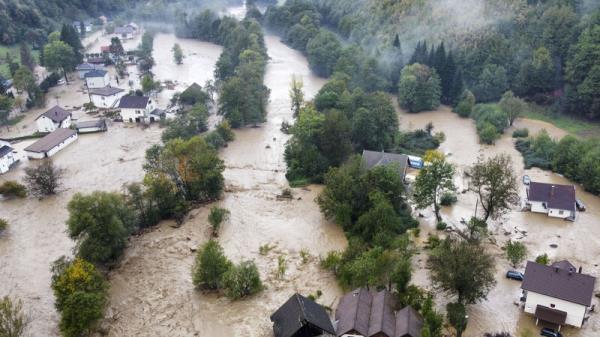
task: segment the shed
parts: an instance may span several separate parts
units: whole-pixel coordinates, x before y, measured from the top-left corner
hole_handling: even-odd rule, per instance
[[[45,136],[26,148],[25,147],[25,152],[28,157],[32,159],[41,159],[50,157],[67,146],[78,138],[76,131],[64,128],[60,128]]]
[[[107,131],[107,124],[105,119],[95,119],[97,120],[81,121],[77,122],[76,125],[76,129],[78,133],[86,133],[103,132]]]
[[[301,295],[296,293],[274,313],[269,317],[273,323],[274,337],[307,337],[318,336],[326,334],[335,335],[335,330],[330,319],[325,310],[322,306],[307,298]]]

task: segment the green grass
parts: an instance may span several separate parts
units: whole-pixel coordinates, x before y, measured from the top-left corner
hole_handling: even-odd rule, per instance
[[[7,123],[9,126],[13,126],[17,124],[22,121],[25,117],[25,115],[19,115],[16,117],[8,120]]]
[[[20,62],[20,54],[19,45],[13,45],[9,46],[5,45],[0,45],[0,75],[6,78],[11,78],[9,69],[8,64],[5,63],[5,58],[8,51],[12,54],[13,59]],[[37,63],[39,61],[39,50],[32,50],[32,54]]]
[[[531,119],[544,121],[554,125],[559,128],[564,130],[571,134],[583,137],[587,137],[600,134],[600,124],[580,119],[576,117],[554,113],[550,111],[546,107],[530,104],[527,112],[523,114],[523,117]]]

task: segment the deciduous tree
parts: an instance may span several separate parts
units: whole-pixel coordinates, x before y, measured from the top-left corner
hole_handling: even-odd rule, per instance
[[[511,158],[505,154],[501,154],[485,160],[481,155],[471,170],[471,178],[470,189],[478,195],[482,207],[484,211],[484,216],[483,220],[487,221],[490,217],[494,219],[500,216],[510,209],[511,206],[518,204],[519,200],[517,180],[514,171]]]
[[[447,162],[444,155],[435,151],[428,151],[423,159],[429,163],[419,173],[416,179],[413,197],[414,197],[417,207],[422,209],[433,205],[435,215],[438,222],[442,220],[439,212],[440,208],[439,201],[444,192],[456,190],[453,182],[454,170],[453,165]]]
[[[25,182],[28,187],[30,193],[39,197],[55,194],[60,186],[64,171],[63,169],[55,167],[51,159],[46,159],[36,166],[25,168]]]
[[[224,254],[222,248],[217,241],[209,240],[198,251],[192,272],[192,279],[195,286],[201,288],[212,290],[217,290],[223,287],[223,275],[233,266]]]

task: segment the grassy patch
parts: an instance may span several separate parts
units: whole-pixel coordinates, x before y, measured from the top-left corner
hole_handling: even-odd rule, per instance
[[[22,121],[25,117],[25,115],[19,115],[16,117],[8,120],[7,123],[9,126],[13,126],[17,124]]]
[[[289,186],[293,188],[304,187],[310,184],[310,180],[305,178],[301,179],[298,179],[290,181],[289,182]]]
[[[530,103],[528,111],[523,114],[523,117],[531,119],[544,121],[552,124],[559,128],[564,130],[572,134],[584,137],[600,133],[600,124],[580,119],[576,117],[554,113],[549,110],[549,108],[536,105]]]
[[[20,63],[20,48],[18,44],[9,46],[5,45],[0,45],[0,75],[6,78],[11,78],[9,69],[8,64],[5,63],[5,59],[7,52],[11,53],[14,60]],[[37,63],[39,63],[39,50],[32,50],[32,55]]]

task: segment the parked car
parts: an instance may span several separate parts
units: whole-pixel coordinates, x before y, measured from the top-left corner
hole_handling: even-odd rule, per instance
[[[526,185],[530,185],[531,180],[529,176],[528,175],[524,175],[523,178],[523,184]]]
[[[507,278],[515,280],[522,281],[524,280],[524,274],[520,272],[516,271],[507,271],[506,276]]]
[[[579,199],[576,199],[576,204],[577,210],[582,212],[585,211],[586,211],[586,207],[584,203]]]
[[[540,332],[541,337],[542,336],[549,337],[562,337],[562,335],[561,333],[550,328],[542,328]]]

